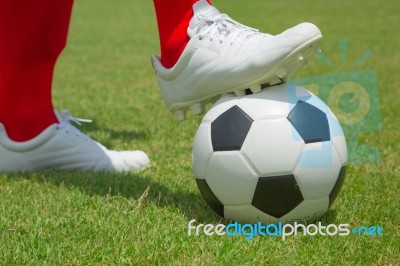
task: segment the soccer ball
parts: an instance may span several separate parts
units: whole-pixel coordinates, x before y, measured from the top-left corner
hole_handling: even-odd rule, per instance
[[[303,88],[290,84],[282,84],[264,89],[260,93],[239,97],[229,94],[219,99],[202,120],[195,137],[192,154],[194,175],[201,194],[211,208],[222,217],[244,223],[263,221],[267,223],[304,221],[315,220],[328,210],[339,193],[345,177],[347,160],[347,150],[345,138],[341,126],[332,112],[319,98]]]

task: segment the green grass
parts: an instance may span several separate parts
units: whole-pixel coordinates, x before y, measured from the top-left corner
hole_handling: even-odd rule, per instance
[[[187,222],[193,218],[202,223],[217,223],[224,222],[208,208],[198,191],[191,170],[191,146],[200,118],[193,118],[179,124],[163,105],[150,62],[150,55],[159,51],[158,36],[152,2],[148,0],[126,1],[76,1],[70,32],[68,47],[59,60],[55,74],[54,95],[55,106],[68,109],[75,116],[93,118],[94,124],[84,125],[81,129],[97,140],[114,149],[144,149],[152,159],[152,167],[138,174],[96,174],[80,172],[55,172],[20,175],[0,175],[0,261],[4,264],[60,265],[91,264],[197,264],[256,265],[260,264],[285,265],[371,265],[400,265],[399,164],[400,139],[398,111],[400,97],[398,67],[400,56],[398,49],[400,42],[398,4],[397,0],[383,1],[293,1],[289,0],[273,1],[256,0],[249,2],[234,0],[214,0],[216,6],[242,23],[275,33],[302,21],[310,21],[319,25],[324,34],[323,51],[335,63],[340,64],[339,39],[344,37],[349,40],[348,61],[353,62],[369,48],[374,54],[358,69],[374,69],[377,74],[383,126],[382,131],[363,134],[360,141],[378,147],[382,155],[381,163],[375,164],[350,165],[344,186],[332,210],[321,219],[325,223],[348,223],[354,226],[379,225],[384,228],[384,237],[355,236],[341,237],[325,237],[293,236],[284,241],[277,238],[259,237],[247,242],[244,237],[187,236]],[[338,72],[315,60],[308,69],[299,71],[296,77]]]

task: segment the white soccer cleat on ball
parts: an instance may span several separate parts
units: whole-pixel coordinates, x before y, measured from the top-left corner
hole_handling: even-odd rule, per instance
[[[249,92],[254,93],[260,92],[262,88],[281,83],[299,66],[305,66],[308,62],[319,50],[319,44],[322,38],[320,30],[314,25],[310,23],[302,23],[275,36],[262,33],[255,29],[250,28],[235,21],[225,14],[221,14],[216,8],[208,4],[205,0],[201,0],[193,5],[194,14],[190,22],[188,29],[189,42],[175,66],[169,69],[164,68],[158,56],[152,56],[152,62],[165,104],[170,111],[175,114],[178,120],[184,120],[186,113],[189,108],[195,115],[204,112],[204,104],[223,94],[234,92],[237,96],[242,96]]]
[[[78,123],[83,120],[75,119],[64,110],[61,116],[56,110],[56,115],[60,123],[51,125],[40,134],[34,138],[25,142],[15,142],[9,139],[5,130],[4,126],[0,123],[0,173],[19,172],[31,172],[45,170],[76,170],[103,171],[122,172],[139,170],[149,165],[150,161],[147,155],[142,151],[117,151],[109,150],[80,131],[76,127],[71,124],[71,120]]]

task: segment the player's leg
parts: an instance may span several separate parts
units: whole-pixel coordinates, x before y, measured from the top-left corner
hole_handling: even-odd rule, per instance
[[[0,172],[33,171],[52,168],[64,169],[107,170],[124,171],[135,170],[146,166],[149,162],[147,155],[140,151],[122,152],[110,151],[81,132],[69,122],[75,119],[66,113],[60,114],[53,110],[51,94],[53,71],[57,58],[65,46],[73,0],[38,0],[22,1],[5,0],[0,2],[0,168]]]
[[[298,66],[307,64],[309,59],[317,53],[322,36],[318,28],[310,23],[302,23],[277,35],[264,34],[256,30],[243,25],[235,21],[225,14],[222,14],[205,0],[154,0],[160,34],[161,58],[157,56],[152,56],[152,62],[165,103],[169,110],[175,114],[179,120],[184,120],[187,109],[191,109],[194,114],[199,114],[203,112],[204,104],[225,93],[234,92],[239,96],[244,95],[246,90],[256,93],[264,87],[282,83]],[[193,5],[190,11],[189,5]]]
[[[52,78],[54,66],[58,56],[64,47],[67,35],[69,21],[72,4],[72,0],[53,1],[49,0],[37,1],[18,1],[6,0],[0,2],[0,110],[0,120],[7,129],[8,136],[15,141],[26,141],[36,136],[50,125],[57,122],[53,109],[51,95]]]
[[[199,0],[153,0],[156,13],[159,35],[161,54],[161,61],[164,67],[169,68],[174,66],[190,39],[187,33],[187,30],[189,23],[193,16],[193,11],[192,6]],[[211,4],[210,0],[206,1]]]

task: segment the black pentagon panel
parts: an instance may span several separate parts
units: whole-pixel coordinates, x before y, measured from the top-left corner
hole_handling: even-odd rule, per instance
[[[304,199],[300,189],[294,177],[291,173],[291,175],[264,177],[259,178],[252,201],[252,205],[257,208],[264,212],[277,218],[281,217],[288,213],[301,203]]]
[[[240,150],[243,144],[253,122],[253,119],[248,115],[239,107],[235,105],[226,111],[213,121],[211,125],[211,133],[212,143],[214,151],[225,151]]]
[[[223,205],[215,195],[210,188],[205,179],[197,179],[196,177],[196,182],[201,194],[207,203],[211,208],[215,212],[222,217],[224,217],[224,207]]]
[[[329,209],[337,197],[343,185],[346,173],[347,167],[348,166],[342,166],[337,180],[329,196]]]
[[[303,139],[306,144],[309,143],[328,141],[330,140],[330,132],[328,120],[325,113],[319,109],[312,105],[306,102],[302,101],[298,101],[294,108],[292,109],[287,118],[299,134]]]

